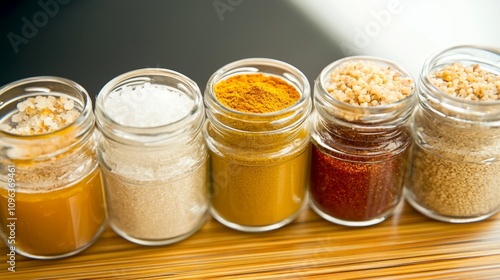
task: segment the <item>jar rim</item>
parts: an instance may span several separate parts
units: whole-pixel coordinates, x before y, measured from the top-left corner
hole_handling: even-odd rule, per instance
[[[315,90],[314,101],[315,109],[324,117],[339,124],[361,128],[374,129],[378,127],[391,127],[398,126],[406,121],[410,116],[413,111],[416,100],[416,83],[412,76],[407,70],[390,60],[373,56],[350,56],[335,61],[326,66],[320,73],[315,81]],[[392,103],[373,106],[362,106],[352,104],[335,99],[326,89],[326,80],[330,75],[334,69],[347,61],[364,61],[390,67],[402,75],[402,77],[406,77],[411,79],[411,92],[407,97]]]
[[[350,56],[339,59],[327,65],[320,73],[316,81],[316,86],[324,93],[329,93],[325,87],[326,79],[335,68],[347,61],[367,61],[376,63],[380,65],[386,65],[391,67],[402,75],[402,77],[407,77],[411,79],[412,83],[412,90],[409,96],[398,101],[387,104],[372,106],[365,106],[355,105],[340,101],[329,94],[324,94],[324,98],[330,103],[337,107],[344,108],[348,110],[360,110],[360,109],[375,113],[381,111],[385,111],[393,109],[394,107],[398,107],[405,103],[413,103],[414,96],[416,96],[416,82],[411,73],[397,63],[391,60],[375,56],[358,55],[360,56]]]
[[[483,108],[495,105],[500,105],[500,99],[496,100],[476,101],[478,100],[468,100],[464,98],[453,96],[442,91],[438,88],[430,81],[429,76],[435,70],[445,65],[455,62],[462,62],[466,61],[472,63],[476,63],[482,66],[488,66],[487,69],[490,70],[496,69],[493,73],[500,76],[500,48],[476,45],[459,45],[443,49],[437,51],[425,61],[420,74],[420,81],[429,91],[437,97],[452,105],[459,106],[465,106],[477,108]]]
[[[106,130],[120,130],[120,138],[131,136],[147,137],[157,135],[179,134],[181,131],[185,130],[187,125],[195,119],[199,119],[198,127],[200,127],[204,117],[203,99],[198,85],[191,79],[183,74],[173,70],[161,68],[141,68],[126,72],[117,76],[105,84],[96,97],[96,110],[97,124],[101,131]],[[161,125],[145,127],[133,126],[119,123],[108,115],[104,109],[104,101],[109,94],[115,90],[123,86],[134,82],[143,84],[147,83],[163,85],[170,87],[189,96],[194,102],[188,113],[178,120]],[[172,81],[171,84],[164,81],[156,81],[156,79],[167,79]]]
[[[40,85],[34,86],[39,83],[44,84],[56,83],[70,88],[79,94],[80,100],[75,100],[81,104],[82,108],[79,116],[70,124],[54,131],[40,134],[28,135],[22,135],[0,130],[0,135],[5,135],[5,137],[17,138],[18,139],[35,140],[39,138],[44,138],[52,136],[50,135],[62,134],[66,131],[70,131],[74,128],[84,126],[89,118],[91,121],[84,129],[85,132],[92,128],[94,123],[94,119],[91,99],[88,93],[83,86],[72,80],[55,76],[36,76],[22,79],[12,82],[0,87],[0,98],[6,93],[17,88],[25,93],[30,92],[30,95],[50,95],[50,93],[69,94],[66,92],[53,90],[49,87]],[[6,105],[12,103],[0,100],[0,110]],[[26,96],[19,96],[15,100],[21,99]]]
[[[208,99],[222,111],[235,116],[242,116],[260,119],[272,118],[283,115],[301,108],[306,100],[310,98],[311,90],[309,82],[305,75],[296,67],[288,63],[279,60],[268,58],[255,57],[251,58],[246,58],[231,62],[223,66],[211,75],[207,83],[205,90],[205,103],[207,103]],[[277,111],[264,113],[244,112],[233,109],[222,104],[216,97],[213,89],[218,82],[229,77],[243,74],[264,74],[278,77],[293,86],[298,90],[300,97],[295,103],[288,107]],[[270,67],[275,68],[281,68],[287,72],[280,73],[282,76],[264,71],[263,70]]]

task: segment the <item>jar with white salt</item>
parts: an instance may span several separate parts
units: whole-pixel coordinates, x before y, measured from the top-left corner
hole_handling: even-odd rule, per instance
[[[208,171],[207,150],[201,133],[201,129],[205,116],[201,93],[196,83],[182,74],[166,69],[149,68],[132,71],[116,77],[104,86],[97,97],[96,104],[97,126],[102,135],[98,142],[98,155],[103,171],[110,225],[114,231],[129,241],[143,245],[161,245],[173,243],[185,239],[197,231],[204,223],[208,217],[209,199],[207,195]]]

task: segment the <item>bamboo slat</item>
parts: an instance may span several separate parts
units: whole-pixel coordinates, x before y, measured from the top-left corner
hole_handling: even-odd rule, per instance
[[[163,279],[167,278],[186,279],[398,279],[500,279],[500,213],[482,222],[467,224],[449,224],[428,219],[404,203],[388,221],[371,227],[355,228],[336,225],[323,220],[309,209],[304,210],[295,222],[281,229],[264,233],[243,233],[226,228],[211,218],[196,234],[185,240],[175,244],[158,247],[147,247],[136,245],[121,238],[108,228],[93,246],[76,256],[57,260],[34,260],[17,255],[15,274],[7,270],[7,247],[0,247],[0,279]]]

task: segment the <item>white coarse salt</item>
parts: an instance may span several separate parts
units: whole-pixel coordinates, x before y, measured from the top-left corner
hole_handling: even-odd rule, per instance
[[[190,112],[194,105],[194,101],[186,95],[181,92],[163,85],[144,83],[143,85],[135,86],[124,86],[114,91],[110,92],[103,104],[104,109],[110,118],[121,125],[136,127],[154,127],[171,124],[183,118]]]
[[[135,243],[146,245],[163,245],[185,238],[200,227],[208,213],[209,205],[209,198],[207,193],[209,164],[207,160],[207,152],[203,136],[191,123],[200,124],[204,120],[201,116],[190,119],[185,131],[174,137],[148,145],[141,145],[148,142],[138,141],[132,144],[124,143],[117,144],[104,133],[98,147],[99,158],[103,164],[103,178],[105,183],[109,222],[112,228],[119,234]],[[114,127],[106,126],[99,127],[103,133],[112,128],[118,131],[132,126],[143,135],[151,135],[147,128],[165,126],[181,120],[189,115],[203,116],[202,106],[197,107],[192,96],[200,92],[183,92],[173,86],[151,83],[131,84],[132,82],[115,88],[105,93],[98,103],[104,114],[97,114],[97,118],[107,117],[116,123]],[[154,129],[154,135],[168,133],[170,129]],[[116,138],[124,139],[118,133]]]

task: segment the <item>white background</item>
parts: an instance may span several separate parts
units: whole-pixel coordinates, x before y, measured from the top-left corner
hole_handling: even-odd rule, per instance
[[[500,48],[500,1],[496,0],[420,0],[323,0],[290,0],[324,31],[326,35],[341,46],[344,55],[351,55],[358,54],[379,56],[396,61],[411,72],[417,78],[424,61],[438,50],[456,45],[471,44]]]

